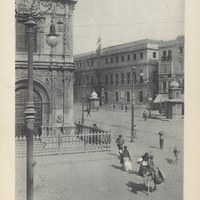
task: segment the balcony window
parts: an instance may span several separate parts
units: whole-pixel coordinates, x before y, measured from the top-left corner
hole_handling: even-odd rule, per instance
[[[116,85],[120,84],[119,83],[119,76],[120,75],[116,74]]]
[[[121,61],[124,62],[124,56],[121,56]]]
[[[115,93],[115,99],[117,103],[119,100],[119,94],[117,90]]]
[[[116,58],[116,63],[118,63],[118,55]]]
[[[153,71],[153,78],[152,82],[155,83],[157,83],[158,79],[158,72],[157,71]]]
[[[110,63],[113,63],[113,58],[111,56]]]
[[[143,53],[141,51],[140,56],[140,58],[143,59]]]
[[[124,73],[121,73],[121,84],[124,84]]]
[[[95,84],[94,83],[93,76],[91,76],[91,85]]]
[[[144,77],[143,71],[141,68],[140,73],[140,83],[142,84],[144,82],[143,75]]]
[[[127,84],[130,84],[130,72],[127,72]]]
[[[184,53],[184,47],[183,46],[179,46],[179,54],[183,55],[182,54]]]
[[[105,78],[105,85],[108,85],[108,75],[106,73]]]
[[[157,52],[153,52],[153,58],[157,58]]]
[[[110,74],[110,84],[113,85],[113,74]]]
[[[139,102],[143,102],[143,91],[139,91]]]
[[[130,101],[130,91],[127,91],[126,96],[126,102],[129,103]]]
[[[108,58],[106,58],[105,61],[106,64],[108,64]]]
[[[133,59],[136,60],[136,53],[133,54]]]

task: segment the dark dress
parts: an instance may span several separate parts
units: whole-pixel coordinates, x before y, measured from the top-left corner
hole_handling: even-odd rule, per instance
[[[130,154],[128,150],[126,149],[122,152],[121,157],[122,169],[126,171],[132,170],[132,165],[130,157]]]

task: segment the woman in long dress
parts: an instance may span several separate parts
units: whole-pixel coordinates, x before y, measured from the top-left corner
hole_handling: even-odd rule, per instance
[[[132,170],[132,165],[131,161],[133,160],[131,160],[129,151],[127,150],[127,146],[124,146],[124,149],[121,155],[121,158],[122,168],[124,171],[128,171]]]

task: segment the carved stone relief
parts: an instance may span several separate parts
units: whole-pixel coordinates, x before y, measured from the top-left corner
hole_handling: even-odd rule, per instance
[[[19,75],[24,75],[28,73],[28,71],[24,69],[16,69],[15,72],[16,72],[16,76]]]
[[[51,85],[51,78],[47,77],[44,79],[44,81],[47,86]]]
[[[58,115],[56,118],[56,122],[58,123],[62,123],[63,121],[63,116],[62,115]]]

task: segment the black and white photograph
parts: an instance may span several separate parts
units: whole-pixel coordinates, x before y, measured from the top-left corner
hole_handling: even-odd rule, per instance
[[[187,118],[186,111],[186,88],[185,73],[190,65],[185,61],[186,49],[185,19],[186,5],[184,0],[14,0],[13,13],[14,69],[13,87],[14,99],[13,103],[14,109],[13,137],[14,177],[14,200],[148,200],[184,200],[185,169],[190,170],[185,161],[185,145],[186,139],[185,122]]]

